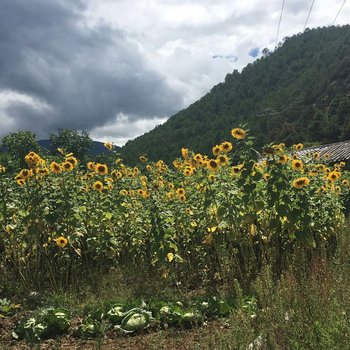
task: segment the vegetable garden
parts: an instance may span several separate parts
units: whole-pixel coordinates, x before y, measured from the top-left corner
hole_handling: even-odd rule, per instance
[[[95,337],[103,332],[102,326],[106,323],[118,327],[125,332],[143,329],[151,324],[151,320],[177,326],[191,326],[201,324],[205,318],[224,316],[235,306],[240,291],[245,295],[252,295],[254,282],[266,266],[270,267],[273,281],[278,281],[290,267],[301,261],[307,265],[316,257],[331,259],[336,252],[339,232],[343,229],[346,218],[346,206],[349,200],[349,173],[344,169],[345,163],[328,165],[327,156],[314,153],[300,157],[301,144],[288,148],[283,144],[265,146],[263,158],[259,158],[254,148],[254,140],[244,129],[234,128],[229,140],[213,147],[211,156],[196,154],[183,147],[181,155],[171,166],[162,161],[149,162],[146,155],[141,155],[139,166],[129,167],[114,153],[112,144],[104,144],[111,152],[106,162],[90,162],[83,164],[72,154],[60,149],[60,156],[52,160],[31,151],[25,158],[27,168],[19,169],[15,175],[9,174],[4,166],[0,166],[0,269],[5,292],[14,280],[23,290],[59,292],[68,291],[78,292],[81,286],[118,270],[141,271],[147,276],[158,276],[166,284],[185,288],[186,292],[202,290],[210,297],[187,304],[152,302],[145,306],[116,304],[104,306],[96,314],[88,314],[76,330],[81,337]],[[24,320],[16,327],[15,336],[33,342],[64,333],[70,325],[67,309],[50,308]],[[225,299],[214,299],[224,290]],[[220,312],[220,303],[226,312]]]

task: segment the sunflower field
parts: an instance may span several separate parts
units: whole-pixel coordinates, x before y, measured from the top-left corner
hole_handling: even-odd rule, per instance
[[[254,140],[243,128],[234,128],[226,141],[213,147],[211,155],[202,155],[183,148],[180,157],[170,165],[162,161],[149,162],[146,155],[141,155],[139,165],[131,168],[115,155],[112,143],[104,144],[110,151],[110,161],[103,163],[89,162],[83,165],[72,154],[60,149],[60,156],[52,160],[31,151],[25,158],[27,168],[20,169],[16,174],[8,173],[4,166],[0,166],[0,271],[7,271],[24,286],[40,289],[62,290],[79,284],[82,278],[96,272],[102,274],[122,266],[141,267],[164,278],[184,281],[194,288],[202,286],[215,288],[225,281],[238,280],[243,287],[248,287],[264,266],[269,263],[277,277],[301,254],[312,256],[316,254],[331,254],[337,244],[337,233],[345,221],[345,208],[349,195],[349,174],[344,169],[345,163],[328,165],[326,154],[321,157],[316,153],[298,156],[303,145],[299,144],[287,149],[284,144],[265,146],[263,158],[254,149]]]

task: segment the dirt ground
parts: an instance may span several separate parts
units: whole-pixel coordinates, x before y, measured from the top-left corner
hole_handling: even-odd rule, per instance
[[[172,329],[164,330],[150,330],[140,334],[128,336],[117,335],[110,332],[102,339],[100,347],[96,340],[82,340],[77,338],[71,333],[60,338],[47,340],[40,344],[40,350],[96,350],[133,349],[137,350],[168,349],[184,350],[193,349],[215,349],[215,334],[229,332],[231,326],[224,320],[215,320],[207,323],[200,327],[189,330]],[[13,318],[0,319],[0,350],[19,350],[36,349],[35,347],[31,347],[23,341],[18,342],[12,338],[11,334],[18,319],[18,316]]]

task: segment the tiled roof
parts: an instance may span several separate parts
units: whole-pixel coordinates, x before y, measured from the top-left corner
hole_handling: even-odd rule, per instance
[[[314,153],[318,152],[321,156],[328,153],[329,157],[328,162],[338,162],[343,161],[350,160],[350,140],[347,141],[317,146],[306,148],[298,152],[298,154],[303,155]]]

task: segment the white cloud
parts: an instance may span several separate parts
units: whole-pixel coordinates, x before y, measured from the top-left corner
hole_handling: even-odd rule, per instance
[[[127,141],[136,137],[142,134],[146,131],[150,130],[159,125],[163,124],[168,118],[162,117],[156,117],[149,119],[143,119],[133,120],[123,113],[120,113],[116,116],[114,121],[102,126],[95,128],[91,130],[90,135],[93,139],[103,142],[109,141],[119,146],[123,146]]]
[[[2,35],[9,46],[0,52],[0,66],[7,52],[16,52],[17,41],[21,55],[15,56],[18,61],[7,60],[6,71],[0,72],[0,79],[12,69],[4,87],[17,91],[17,95],[6,102],[0,97],[0,126],[3,132],[20,128],[19,122],[26,125],[45,123],[46,127],[41,128],[42,135],[54,130],[49,129],[57,126],[83,128],[91,131],[91,135],[99,139],[112,138],[118,145],[143,133],[163,122],[173,113],[189,105],[206,93],[235,69],[240,70],[255,59],[249,55],[250,49],[274,48],[278,23],[282,4],[280,0],[259,1],[221,0],[79,0],[73,8],[69,0],[30,0],[47,9],[45,16],[36,16],[29,5],[25,13],[34,18],[31,22],[25,17],[18,38],[15,29]],[[312,0],[287,0],[285,5],[280,28],[279,40],[302,31]],[[307,27],[311,28],[330,25],[344,0],[320,0],[315,2]],[[4,4],[10,9],[5,17],[4,28],[10,27],[5,21],[13,15],[12,11],[23,8],[22,0],[4,0]],[[339,26],[350,22],[350,3],[347,2],[336,22]],[[15,87],[5,86],[13,81],[14,74],[19,82]],[[36,84],[35,89],[26,91],[29,81]],[[52,108],[51,119],[44,113],[45,109]],[[19,117],[31,107],[27,117]],[[24,52],[21,48],[27,45],[32,48]],[[42,105],[35,107],[39,100]],[[14,65],[19,62],[18,69]]]

